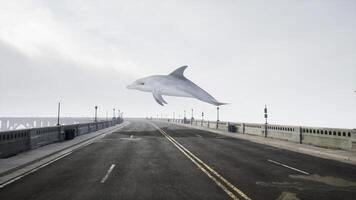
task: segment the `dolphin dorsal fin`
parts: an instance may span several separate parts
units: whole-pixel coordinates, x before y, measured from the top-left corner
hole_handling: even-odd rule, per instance
[[[184,73],[185,69],[189,66],[184,66],[180,67],[168,75],[173,76],[177,78],[184,79],[185,77],[184,78]]]

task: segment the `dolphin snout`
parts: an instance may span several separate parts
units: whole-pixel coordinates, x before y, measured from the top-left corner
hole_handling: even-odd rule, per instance
[[[129,85],[125,88],[130,89],[134,89],[136,87],[132,84]]]

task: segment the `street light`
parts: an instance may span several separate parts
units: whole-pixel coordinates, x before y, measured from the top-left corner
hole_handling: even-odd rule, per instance
[[[98,106],[95,106],[95,120],[93,121],[97,122],[97,112]]]
[[[265,104],[264,112],[265,124],[268,124],[267,117],[268,119],[267,107]]]
[[[267,125],[268,123],[267,119],[268,117],[267,108],[266,104],[264,110],[265,125],[265,137],[267,137],[267,133],[268,129]]]
[[[218,129],[219,125],[219,111],[220,109],[218,105],[217,110],[217,116],[216,129]]]
[[[219,122],[219,112],[220,108],[218,106],[217,108],[217,122]]]
[[[58,104],[58,109],[57,122],[57,126],[61,125],[60,124],[60,101]]]

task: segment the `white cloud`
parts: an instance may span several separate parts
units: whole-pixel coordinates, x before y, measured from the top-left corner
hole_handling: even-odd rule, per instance
[[[49,7],[44,6],[41,1],[14,1],[3,2],[0,8],[0,21],[1,25],[0,32],[0,40],[9,44],[15,47],[26,55],[34,59],[41,59],[52,56],[59,57],[65,60],[70,60],[87,67],[108,68],[116,69],[120,72],[135,74],[139,71],[136,64],[124,58],[126,56],[121,53],[120,49],[92,34],[85,27],[75,26],[77,24],[67,23],[60,20],[52,11]]]
[[[263,120],[262,109],[265,103],[271,106],[271,122],[279,123],[354,127],[353,117],[356,113],[355,95],[353,91],[356,87],[356,36],[356,3],[352,1],[276,1],[272,2],[250,1],[183,1],[179,0],[165,1],[160,0],[144,1],[123,0],[101,1],[73,0],[50,1],[26,0],[0,1],[0,42],[8,44],[0,46],[5,52],[13,47],[23,55],[14,55],[2,60],[1,65],[21,74],[26,84],[17,83],[6,85],[14,79],[6,78],[7,82],[1,82],[3,94],[9,94],[1,98],[2,112],[11,114],[13,109],[7,109],[18,103],[12,95],[25,91],[24,99],[34,99],[29,107],[39,107],[37,100],[51,101],[62,96],[77,102],[107,102],[107,108],[118,101],[128,115],[144,116],[150,113],[165,112],[169,114],[193,107],[198,111],[206,111],[206,116],[211,119],[215,119],[215,108],[192,100],[168,98],[170,104],[166,108],[157,107],[150,94],[144,94],[123,89],[130,81],[141,76],[153,74],[165,74],[182,65],[189,65],[187,76],[200,85],[219,100],[231,103],[228,107],[222,109],[222,119],[237,121],[251,121],[258,122]],[[107,85],[100,96],[91,93],[91,89],[97,85]],[[46,92],[48,97],[40,96],[49,86],[61,91],[59,95]],[[51,77],[44,80],[50,84],[37,84],[42,77]],[[24,54],[29,61],[20,62]],[[61,84],[64,78],[66,82],[65,90]],[[78,90],[85,91],[85,98],[80,94]],[[40,92],[32,92],[31,88],[38,88]],[[76,78],[69,78],[72,70]],[[33,74],[36,80],[32,82],[30,78]],[[21,109],[15,113],[21,116]],[[30,66],[33,71],[24,68]],[[79,73],[88,74],[80,77]]]

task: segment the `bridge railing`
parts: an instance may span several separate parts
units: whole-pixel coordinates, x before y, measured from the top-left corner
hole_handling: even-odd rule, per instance
[[[215,121],[197,120],[192,121],[194,122],[188,123],[194,126],[201,126],[207,128],[216,129],[228,132],[233,132],[241,134],[246,134],[277,139],[300,143],[329,148],[335,149],[339,149],[351,151],[356,151],[356,129],[327,128],[321,127],[294,126],[274,124],[251,123],[233,122]],[[183,120],[166,120],[173,121],[177,123],[183,123]]]
[[[77,136],[85,134],[99,130],[121,123],[123,121],[121,118],[117,118],[110,121],[102,121],[98,122],[77,124],[67,125],[54,126],[52,127],[36,128],[17,130],[6,131],[0,132],[0,158],[4,158],[12,156],[17,154],[21,152],[37,148],[46,145],[53,143],[72,139]]]

